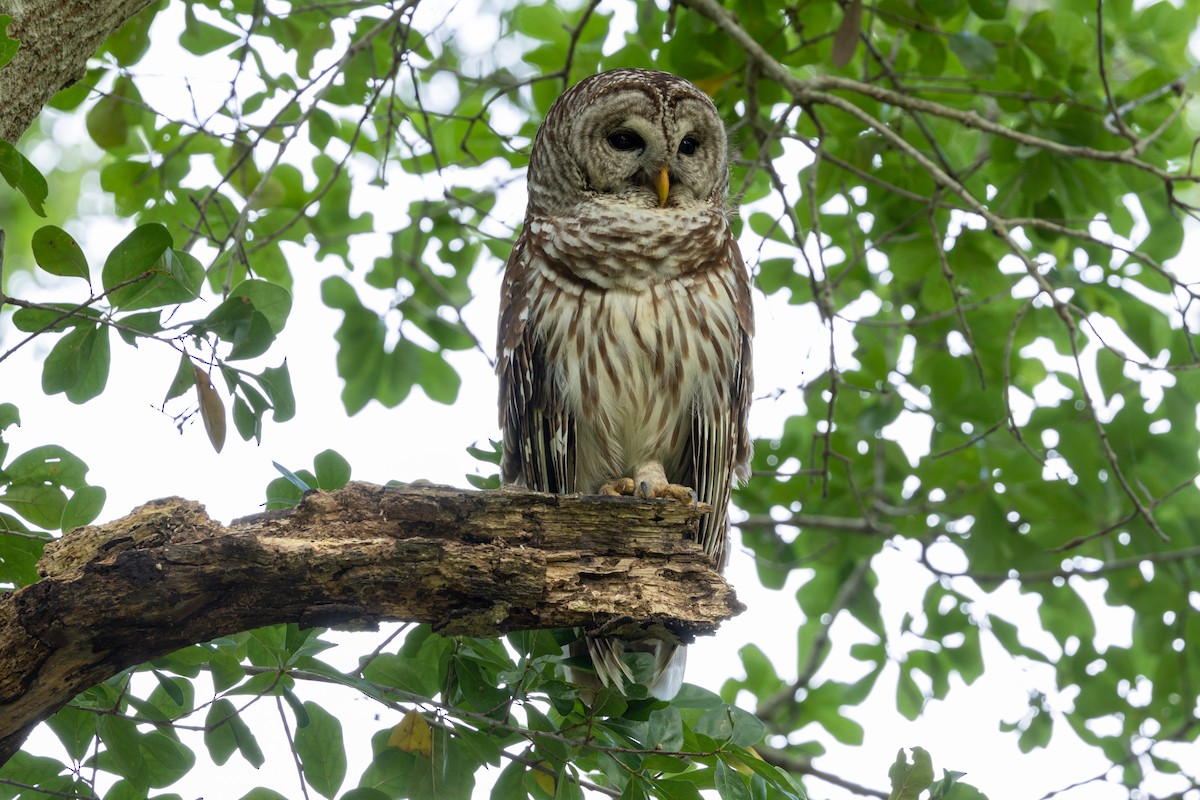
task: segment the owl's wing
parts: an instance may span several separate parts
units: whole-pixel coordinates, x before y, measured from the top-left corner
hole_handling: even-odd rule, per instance
[[[497,341],[500,421],[504,443],[501,475],[503,483],[514,483],[538,491],[554,493],[571,493],[575,491],[575,423],[554,380],[535,327],[529,323],[532,309],[533,273],[527,262],[526,235],[524,231],[515,244],[506,268],[502,290]]]
[[[726,238],[724,258],[732,280],[727,286],[736,310],[738,326],[730,349],[735,360],[729,367],[729,384],[722,394],[707,410],[697,407],[692,419],[690,444],[695,491],[699,500],[710,504],[713,510],[701,519],[698,538],[704,549],[714,560],[719,569],[725,566],[728,535],[728,510],[734,481],[744,482],[749,478],[752,446],[747,423],[753,388],[751,338],[753,334],[753,315],[748,273],[731,232]]]

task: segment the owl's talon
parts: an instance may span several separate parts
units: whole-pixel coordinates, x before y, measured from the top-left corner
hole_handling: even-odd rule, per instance
[[[638,466],[635,472],[635,477],[637,489],[635,496],[644,499],[673,499],[683,502],[690,502],[694,504],[698,502],[696,493],[690,488],[682,485],[671,483],[666,476],[662,464],[658,461],[648,461]]]
[[[631,478],[625,477],[607,482],[600,487],[599,493],[608,496],[633,496],[635,493],[635,486],[634,482]]]

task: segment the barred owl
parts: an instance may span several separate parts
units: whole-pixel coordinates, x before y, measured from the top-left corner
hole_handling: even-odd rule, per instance
[[[533,143],[528,175],[529,200],[523,228],[505,267],[498,334],[499,405],[504,444],[502,480],[550,493],[624,494],[710,503],[713,510],[700,521],[699,540],[718,568],[725,564],[731,486],[748,477],[751,447],[746,425],[751,393],[752,310],[747,272],[727,219],[728,158],[726,134],[713,102],[693,84],[665,72],[621,69],[595,75],[570,88],[552,105]],[[596,675],[573,673],[571,679],[586,686],[611,686],[621,691],[634,676],[622,656],[627,649],[652,653],[655,671],[646,686],[652,695],[670,700],[682,683],[685,648],[656,640],[635,643],[589,635],[575,652],[589,655]]]

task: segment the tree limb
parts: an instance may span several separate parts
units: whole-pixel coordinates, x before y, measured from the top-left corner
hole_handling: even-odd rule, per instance
[[[281,622],[362,627],[388,620],[426,622],[445,634],[491,636],[514,630],[580,626],[599,632],[684,640],[714,632],[720,623],[744,609],[698,545],[685,539],[705,509],[672,502],[540,494],[512,488],[485,493],[424,484],[386,487],[355,483],[335,492],[311,494],[296,509],[260,514],[224,526],[210,519],[200,504],[175,497],[149,502],[113,523],[79,529],[49,545],[38,567],[44,579],[0,598],[0,764],[17,752],[31,728],[82,691],[125,668],[216,637]]]
[[[15,144],[53,95],[84,76],[88,59],[97,51],[108,35],[120,28],[127,20],[151,4],[152,0],[98,0],[86,3],[64,3],[59,0],[14,0],[3,10],[13,18],[7,34],[21,44],[12,60],[0,72],[0,138]]]

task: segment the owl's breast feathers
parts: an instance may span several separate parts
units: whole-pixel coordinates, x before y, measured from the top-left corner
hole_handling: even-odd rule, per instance
[[[529,389],[543,397],[557,397],[573,421],[575,490],[588,493],[650,459],[660,459],[671,479],[699,489],[696,463],[713,455],[695,442],[697,419],[720,428],[713,435],[731,444],[722,455],[726,484],[731,483],[734,465],[749,458],[743,427],[750,330],[748,278],[725,219],[714,209],[633,215],[614,213],[606,225],[593,219],[586,227],[571,219],[530,220],[519,245],[525,267],[518,279],[523,286],[509,286],[508,314],[521,314],[526,342],[539,350],[544,386]],[[728,503],[728,487],[710,500]]]
[[[571,291],[570,283],[580,288],[623,289],[634,291],[672,279],[713,270],[722,266],[730,239],[728,223],[722,211],[709,205],[686,208],[671,208],[631,213],[628,204],[596,201],[580,204],[574,214],[541,218],[533,217],[527,221],[531,254],[541,256],[551,270],[565,279],[563,289]]]

